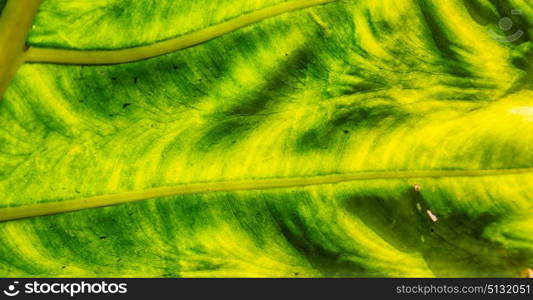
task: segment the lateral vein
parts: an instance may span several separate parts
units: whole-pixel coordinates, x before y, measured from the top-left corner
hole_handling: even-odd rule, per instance
[[[123,49],[111,50],[76,50],[49,48],[41,48],[31,47],[27,50],[25,61],[35,63],[75,64],[88,65],[101,65],[118,64],[143,60],[159,56],[194,46],[221,36],[239,29],[288,12],[334,2],[338,0],[298,0],[287,2],[269,7],[241,16],[220,24],[214,25],[186,35],[144,46]]]
[[[462,177],[478,177],[512,175],[528,173],[533,173],[533,168],[517,168],[515,169],[494,169],[472,170],[430,170],[408,171],[386,171],[364,172],[341,174],[334,174],[292,178],[257,179],[251,180],[199,183],[166,187],[153,188],[141,191],[134,191],[69,200],[0,208],[0,222],[11,220],[70,212],[87,209],[121,204],[131,202],[173,196],[220,192],[228,192],[301,187],[317,185],[333,184],[352,181],[386,179]]]

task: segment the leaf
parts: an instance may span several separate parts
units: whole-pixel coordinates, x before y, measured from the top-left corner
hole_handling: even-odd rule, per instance
[[[512,15],[516,27],[524,28],[521,38],[509,44],[498,41],[493,34],[506,35],[491,19],[488,23],[462,1],[318,1],[273,15],[273,11],[306,1],[174,1],[44,0],[28,37],[29,50],[21,54],[26,61],[15,74],[0,104],[0,228],[0,273],[4,276],[54,277],[58,276],[97,277],[518,277],[533,266],[533,196],[533,134],[532,77],[531,6],[519,1],[475,1],[499,19],[518,9],[522,15]],[[201,41],[165,55],[114,65],[72,65],[72,57],[116,59],[126,47],[130,53],[188,39]],[[208,39],[198,39],[199,33],[212,32]]]

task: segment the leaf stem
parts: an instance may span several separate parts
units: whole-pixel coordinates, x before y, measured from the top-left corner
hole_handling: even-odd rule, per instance
[[[336,0],[294,0],[269,7],[241,16],[237,17],[226,22],[208,27],[195,32],[171,39],[158,42],[150,45],[116,50],[77,50],[46,48],[41,48],[29,47],[25,62],[44,63],[69,64],[96,65],[118,64],[143,60],[166,54],[190,47],[210,40],[263,20],[296,10],[338,1]]]
[[[26,48],[25,41],[39,7],[41,0],[9,0],[6,4],[2,12],[0,19],[0,98],[4,93],[12,78],[24,61],[25,52]]]
[[[219,192],[225,192],[270,189],[302,187],[365,180],[423,178],[478,177],[512,175],[528,173],[533,173],[533,168],[516,168],[514,169],[493,169],[471,170],[430,170],[408,171],[379,171],[324,175],[292,178],[257,179],[253,180],[217,182],[200,183],[148,189],[143,191],[133,191],[116,194],[105,195],[69,200],[0,208],[0,222],[10,220],[69,212],[92,208],[116,205],[131,202],[164,197]]]

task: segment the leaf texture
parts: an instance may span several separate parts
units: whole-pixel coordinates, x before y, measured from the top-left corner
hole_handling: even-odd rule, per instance
[[[488,1],[344,0],[288,11],[180,51],[136,62],[104,66],[27,63],[21,66],[0,103],[0,220],[0,272],[3,276],[176,277],[517,277],[533,266],[533,165],[532,43],[530,39],[533,8],[527,1]],[[291,1],[180,0],[176,1],[44,0],[27,39],[29,47],[87,51],[120,49],[150,45],[181,36],[193,36],[200,30]],[[501,42],[496,37],[510,34],[498,27],[498,21],[517,9],[521,15],[512,15],[514,28],[524,33],[515,42]],[[100,196],[106,207],[75,211]],[[32,218],[8,220],[14,209]],[[203,187],[190,193],[177,193],[197,184]],[[51,206],[63,213],[45,217]],[[275,180],[278,186],[265,187],[264,181]],[[133,192],[139,195],[135,202],[126,199]],[[170,194],[157,192],[169,188]]]

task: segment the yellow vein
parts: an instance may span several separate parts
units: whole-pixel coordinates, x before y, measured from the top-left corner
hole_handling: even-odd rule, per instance
[[[392,179],[418,178],[467,177],[499,176],[529,173],[533,173],[533,168],[517,168],[512,169],[456,170],[432,170],[410,171],[382,171],[324,175],[292,178],[257,179],[251,180],[199,183],[166,187],[153,188],[141,191],[133,191],[116,194],[105,195],[62,201],[26,205],[22,206],[0,208],[0,221],[5,221],[24,218],[42,216],[75,211],[92,208],[116,205],[131,202],[164,197],[219,192],[243,191],[300,187],[338,183],[363,180]]]
[[[93,51],[85,50],[76,50],[45,48],[38,48],[30,47],[27,52],[26,58],[26,62],[45,63],[68,64],[98,65],[111,64],[118,64],[142,60],[166,54],[190,47],[210,40],[263,20],[296,10],[338,1],[336,0],[297,0],[287,2],[262,9],[201,30],[186,35],[144,46],[114,50],[97,50]]]

